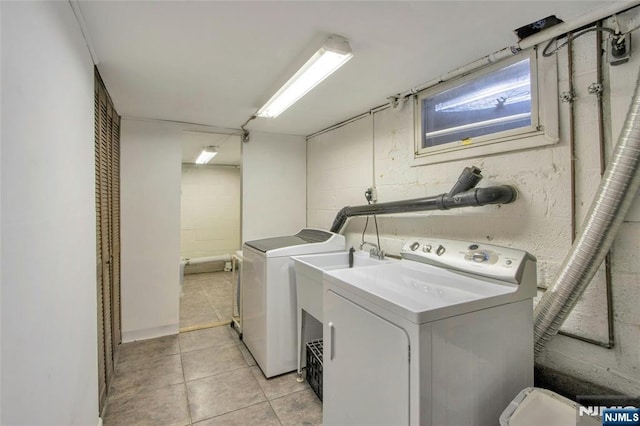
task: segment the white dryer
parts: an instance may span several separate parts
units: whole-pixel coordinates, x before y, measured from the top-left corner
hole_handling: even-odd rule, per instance
[[[243,323],[243,340],[267,378],[295,370],[297,366],[297,342],[296,289],[294,263],[290,256],[328,252],[345,250],[345,239],[342,235],[318,229],[303,229],[293,236],[283,236],[245,242],[243,248],[242,301]]]
[[[479,243],[434,239],[413,239],[404,245],[401,261],[382,265],[325,272],[323,280],[324,306],[323,412],[325,425],[367,424],[376,425],[483,426],[497,424],[501,412],[521,389],[533,385],[533,298],[536,293],[536,259],[525,251]]]

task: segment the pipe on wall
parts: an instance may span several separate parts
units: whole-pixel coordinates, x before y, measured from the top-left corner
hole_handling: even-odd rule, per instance
[[[331,232],[339,232],[349,217],[360,216],[439,210],[475,206],[481,206],[489,204],[509,204],[517,199],[517,190],[512,186],[504,185],[481,188],[474,188],[482,177],[479,169],[475,167],[466,167],[458,179],[458,180],[450,192],[433,196],[392,202],[345,207],[338,212],[331,228]]]
[[[567,255],[552,287],[544,295],[536,306],[534,314],[534,348],[536,359],[540,356],[545,346],[558,331],[597,271],[609,250],[624,219],[640,187],[640,74],[639,74],[630,106],[615,149],[584,223],[584,227]]]
[[[210,256],[206,257],[190,258],[184,258],[185,265],[192,265],[205,263],[209,262],[220,261],[231,261],[231,254],[222,254],[224,255]]]

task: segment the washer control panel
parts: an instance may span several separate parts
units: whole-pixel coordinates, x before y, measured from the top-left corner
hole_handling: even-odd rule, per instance
[[[401,252],[402,257],[406,259],[434,265],[449,269],[461,271],[519,284],[526,262],[531,261],[535,263],[536,259],[525,251],[488,244],[455,240],[427,238],[409,239],[405,244]]]

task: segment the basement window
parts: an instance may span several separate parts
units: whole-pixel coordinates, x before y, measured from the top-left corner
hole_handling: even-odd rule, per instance
[[[554,60],[539,64],[536,55],[536,51],[532,50],[484,68],[458,79],[447,82],[427,90],[417,96],[416,132],[416,164],[425,164],[442,162],[544,145],[557,142],[557,72]],[[544,67],[545,81],[542,86],[538,78],[540,67]],[[545,88],[543,96],[539,87]],[[544,99],[549,105],[543,104]]]

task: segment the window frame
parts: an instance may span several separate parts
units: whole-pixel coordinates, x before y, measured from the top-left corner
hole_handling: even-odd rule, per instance
[[[490,65],[470,72],[465,75],[437,85],[418,93],[414,98],[414,165],[432,164],[501,153],[558,143],[558,76],[556,54],[549,58],[538,58],[537,49],[532,48]],[[531,71],[531,124],[527,126],[429,147],[422,147],[424,130],[422,126],[422,100],[438,94],[521,61],[527,57],[529,58]]]

